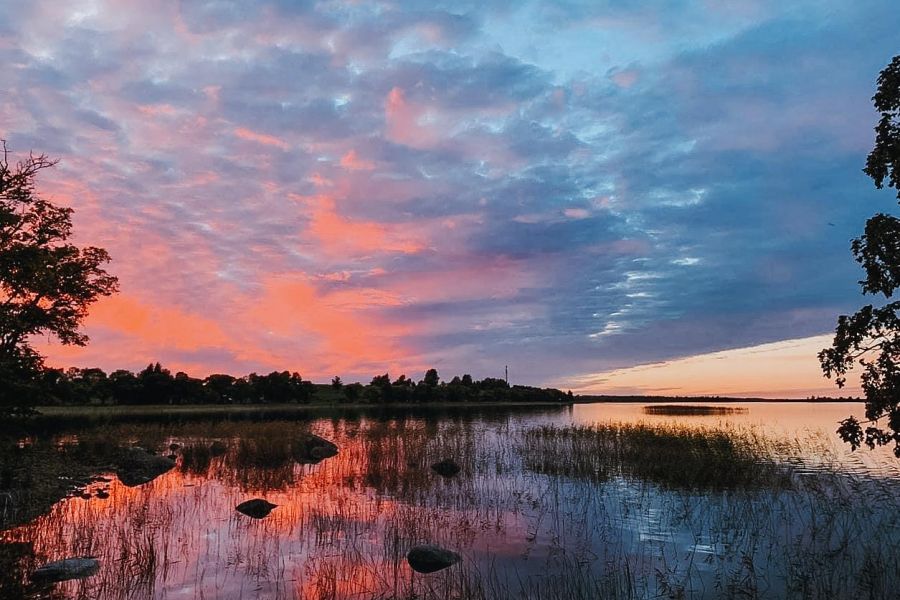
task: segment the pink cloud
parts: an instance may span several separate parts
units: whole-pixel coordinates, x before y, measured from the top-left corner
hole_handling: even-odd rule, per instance
[[[575,207],[572,207],[564,209],[563,213],[567,218],[574,219],[583,219],[588,218],[591,214],[589,210],[583,208]]]
[[[370,371],[389,368],[409,370],[422,367],[414,357],[415,351],[404,342],[404,338],[416,331],[416,324],[395,322],[381,318],[379,310],[383,305],[379,290],[359,289],[342,289],[336,292],[317,289],[302,272],[268,276],[263,283],[262,295],[241,317],[247,327],[271,332],[272,339],[291,349],[290,356],[297,356],[301,347],[306,370],[325,376],[331,373]]]
[[[288,143],[281,139],[272,135],[262,134],[243,127],[239,127],[234,130],[234,134],[241,139],[265,145],[277,147],[283,150],[287,151],[290,147]]]
[[[341,157],[340,164],[343,168],[353,171],[354,170],[372,170],[376,167],[373,162],[362,159],[360,159],[355,149],[351,149]]]
[[[319,195],[311,197],[292,195],[292,199],[301,201],[308,207],[310,219],[307,231],[317,240],[321,247],[327,254],[346,258],[383,253],[415,254],[422,251],[426,246],[424,239],[405,227],[348,218],[338,212],[335,198],[328,195]]]
[[[164,116],[168,117],[176,115],[178,111],[176,108],[169,104],[164,103],[162,104],[154,104],[138,105],[137,109],[142,115],[153,117]]]
[[[611,75],[610,78],[618,87],[625,89],[631,88],[639,79],[640,73],[635,69],[627,69],[623,70],[620,70]]]
[[[385,102],[386,137],[393,142],[421,149],[433,147],[438,143],[439,137],[436,131],[421,122],[427,117],[427,108],[407,100],[405,93],[400,87],[393,87],[389,93]]]

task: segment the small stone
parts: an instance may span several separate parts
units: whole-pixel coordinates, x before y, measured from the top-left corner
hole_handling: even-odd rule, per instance
[[[277,505],[271,503],[263,499],[253,499],[243,502],[236,506],[236,510],[252,518],[261,519],[267,516]]]
[[[133,487],[147,483],[174,468],[175,462],[168,458],[152,454],[141,448],[134,447],[125,451],[120,458],[117,470],[118,477],[123,484],[129,487]]]
[[[36,570],[32,575],[32,580],[40,582],[55,582],[73,579],[80,579],[88,577],[96,573],[99,568],[99,563],[97,559],[93,557],[78,557],[74,558],[69,558],[45,564]]]
[[[452,551],[430,544],[414,546],[407,554],[407,560],[412,569],[420,573],[432,573],[449,567],[461,560],[460,555]]]
[[[329,440],[313,434],[307,434],[293,444],[293,452],[295,460],[302,464],[316,464],[327,458],[337,455],[339,451],[338,446]]]
[[[456,462],[448,458],[434,464],[430,467],[440,475],[447,478],[454,476],[460,472],[461,468]]]

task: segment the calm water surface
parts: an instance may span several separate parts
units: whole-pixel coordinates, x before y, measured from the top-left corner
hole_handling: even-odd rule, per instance
[[[895,459],[885,452],[849,452],[833,435],[839,419],[863,412],[859,404],[752,403],[744,413],[720,416],[666,416],[645,414],[641,404],[595,404],[549,409],[397,411],[372,414],[342,412],[305,422],[115,425],[108,432],[166,453],[169,444],[178,444],[178,467],[148,484],[128,488],[115,479],[92,487],[109,489],[109,498],[67,498],[30,524],[0,533],[2,542],[23,549],[22,576],[37,564],[70,556],[98,556],[101,572],[87,579],[62,583],[49,590],[33,590],[34,597],[195,599],[200,598],[820,598],[854,594],[870,598],[896,598],[900,577],[896,558],[900,549],[900,472]],[[536,427],[640,422],[736,430],[764,441],[791,473],[792,484],[750,489],[700,489],[661,484],[625,474],[590,478],[555,475],[530,466],[527,431]],[[279,443],[308,429],[338,443],[341,453],[316,465],[302,465],[278,453]],[[433,575],[416,575],[403,559],[410,546],[424,542],[441,544],[462,554],[462,563]],[[279,505],[266,519],[253,520],[233,510],[239,502],[259,496]],[[444,457],[453,457],[464,467],[459,476],[444,480],[428,467]],[[190,454],[190,448],[206,448],[212,438],[227,441],[230,450],[218,457]],[[55,436],[69,443],[90,438],[93,433],[74,431]]]

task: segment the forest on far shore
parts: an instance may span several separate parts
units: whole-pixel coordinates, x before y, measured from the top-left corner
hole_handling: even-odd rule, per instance
[[[376,376],[367,385],[357,382],[346,384],[336,375],[328,385],[317,384],[302,378],[298,372],[278,371],[263,375],[253,373],[239,378],[226,374],[212,374],[205,378],[194,378],[183,372],[173,374],[159,363],[154,363],[137,373],[126,370],[117,370],[108,374],[100,368],[45,369],[37,383],[41,393],[40,405],[74,406],[133,405],[271,404],[324,402],[382,404],[390,403],[473,402],[538,402],[567,403],[573,400],[572,394],[553,389],[509,384],[506,380],[497,378],[473,379],[471,375],[454,376],[449,382],[441,381],[436,369],[429,369],[419,382],[402,375],[393,380],[387,373]]]

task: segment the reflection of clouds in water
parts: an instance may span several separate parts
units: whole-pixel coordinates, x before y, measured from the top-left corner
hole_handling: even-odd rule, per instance
[[[520,583],[584,599],[623,584],[622,568],[627,564],[635,597],[653,597],[671,585],[696,598],[716,598],[721,585],[744,589],[747,576],[779,598],[789,594],[784,582],[798,581],[801,567],[824,585],[841,585],[823,574],[840,569],[850,587],[864,565],[853,550],[837,564],[829,553],[842,535],[852,534],[872,561],[886,558],[878,540],[896,524],[896,516],[876,510],[861,518],[853,497],[837,504],[814,490],[830,481],[820,478],[807,491],[701,492],[684,489],[663,490],[656,485],[613,473],[607,480],[541,475],[523,464],[522,431],[538,425],[605,420],[747,425],[749,420],[767,418],[786,429],[804,405],[750,405],[750,414],[727,417],[658,417],[642,414],[638,404],[577,406],[572,409],[467,419],[396,418],[318,419],[310,423],[313,431],[338,443],[340,454],[317,465],[271,462],[267,468],[257,466],[308,427],[305,423],[248,423],[160,427],[157,437],[161,448],[176,440],[186,449],[197,435],[231,439],[229,453],[213,459],[201,473],[179,468],[142,487],[127,488],[113,480],[108,500],[77,498],[58,503],[48,515],[0,536],[4,540],[30,540],[40,561],[80,554],[97,554],[101,559],[101,573],[90,579],[61,585],[66,594],[100,598],[121,596],[184,598],[253,596],[272,598],[367,598],[387,594],[433,598],[445,592],[467,590],[474,577],[516,598]],[[462,553],[462,564],[427,578],[412,575],[403,558],[411,545],[425,542],[437,543]],[[252,520],[234,511],[236,504],[258,496],[279,505],[266,519]],[[447,481],[431,472],[427,465],[449,456],[462,465],[462,474]],[[883,481],[861,479],[855,484],[885,490]],[[881,585],[892,576],[886,568],[873,585]],[[824,425],[830,413],[823,412],[810,425]]]

